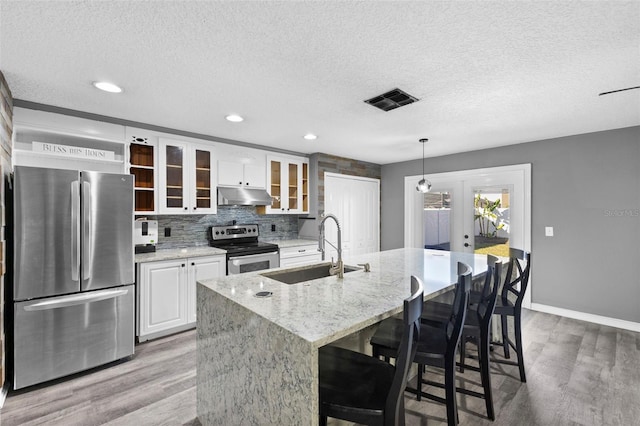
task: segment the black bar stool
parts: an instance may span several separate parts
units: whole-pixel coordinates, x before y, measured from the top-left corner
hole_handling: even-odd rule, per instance
[[[422,311],[424,294],[422,282],[416,277],[411,276],[411,296],[404,301],[403,318],[401,322],[397,361],[395,366],[376,358],[360,353],[332,346],[324,346],[319,349],[319,365],[320,425],[326,425],[328,416],[362,424],[387,426],[404,425],[404,392],[410,367],[415,353],[420,330],[420,318]]]
[[[502,289],[500,297],[498,297],[495,309],[495,314],[501,316],[501,324],[502,342],[492,342],[492,345],[503,346],[504,358],[510,359],[510,347],[515,350],[517,359],[515,362],[511,361],[493,358],[492,361],[499,363],[518,366],[521,383],[526,381],[525,368],[523,359],[522,330],[521,315],[523,298],[526,291],[529,279],[531,260],[531,253],[518,249],[510,248],[510,259],[507,268],[505,280]],[[514,342],[509,338],[508,325],[508,317],[514,317]],[[476,294],[472,294],[472,300],[478,296]]]
[[[460,360],[458,364],[462,374],[466,368],[480,373],[483,390],[483,394],[467,389],[458,387],[455,391],[468,395],[485,399],[487,417],[491,420],[495,420],[490,374],[489,357],[490,345],[490,327],[502,274],[502,263],[496,256],[487,255],[487,270],[482,288],[477,294],[475,302],[469,304],[460,342]],[[452,305],[428,300],[424,305],[422,319],[423,323],[436,327],[446,326],[447,318],[451,315]],[[465,359],[467,341],[478,345],[478,359],[479,367],[467,365]],[[443,387],[440,383],[430,382],[436,386]]]
[[[466,264],[458,263],[458,281],[456,285],[454,302],[452,312],[445,327],[434,327],[424,324],[420,325],[420,337],[413,362],[418,364],[418,374],[417,389],[407,388],[407,391],[417,394],[417,400],[424,396],[446,405],[448,424],[454,426],[458,423],[455,382],[456,351],[460,338],[465,319],[471,283],[471,268]],[[400,346],[401,341],[397,319],[391,318],[382,322],[371,340],[374,357],[397,358],[401,355]],[[426,365],[444,369],[445,381],[445,399],[422,391],[422,384],[430,382],[422,380],[422,373]]]

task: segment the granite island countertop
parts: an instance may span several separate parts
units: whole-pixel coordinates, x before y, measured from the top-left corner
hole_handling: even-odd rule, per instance
[[[369,262],[372,272],[357,271],[345,273],[341,280],[334,276],[296,284],[285,284],[261,275],[262,271],[229,276],[218,279],[204,280],[200,284],[311,343],[317,348],[373,324],[402,310],[402,302],[410,293],[410,275],[416,275],[422,279],[425,287],[425,299],[435,297],[450,288],[456,282],[457,262],[463,261],[471,265],[475,275],[486,271],[486,257],[470,254],[418,249],[396,249],[344,259],[346,265]],[[262,291],[272,292],[271,297],[259,298],[255,294]]]
[[[197,416],[202,424],[246,424],[279,425],[285,424],[318,425],[318,348],[364,329],[402,310],[404,299],[410,295],[410,275],[422,278],[426,298],[434,297],[452,287],[457,280],[457,261],[464,261],[472,266],[476,275],[486,270],[486,256],[419,249],[399,249],[345,258],[346,265],[369,262],[372,272],[357,271],[345,273],[343,280],[333,276],[290,285],[262,276],[260,271],[201,281],[197,288],[197,343],[196,348]],[[262,291],[272,292],[271,297],[259,298],[255,294]]]

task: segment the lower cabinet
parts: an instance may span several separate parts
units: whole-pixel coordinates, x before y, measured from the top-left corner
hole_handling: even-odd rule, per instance
[[[321,262],[321,254],[318,250],[318,243],[314,243],[308,245],[280,248],[280,267],[290,267],[301,266],[309,264]]]
[[[138,267],[138,315],[137,328],[139,341],[144,341],[185,329],[194,327],[196,320],[196,280],[225,276],[225,255],[152,262],[140,263]]]

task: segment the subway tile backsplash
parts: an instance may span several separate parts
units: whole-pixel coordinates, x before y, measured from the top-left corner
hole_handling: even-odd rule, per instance
[[[157,250],[194,246],[208,245],[208,227],[216,225],[231,225],[234,219],[239,224],[251,224],[258,223],[260,240],[294,239],[298,237],[298,215],[263,215],[257,214],[255,206],[218,206],[216,215],[170,215],[148,216],[136,216],[137,218],[144,217],[158,221],[158,235]],[[165,237],[165,228],[171,228],[171,237]],[[275,231],[272,231],[272,225],[275,225]]]

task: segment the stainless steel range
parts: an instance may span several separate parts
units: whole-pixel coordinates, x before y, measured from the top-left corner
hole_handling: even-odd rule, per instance
[[[279,267],[279,249],[277,244],[258,242],[259,228],[257,224],[246,225],[214,226],[209,228],[210,234],[209,244],[214,247],[223,249],[227,251],[227,275],[230,275]]]

